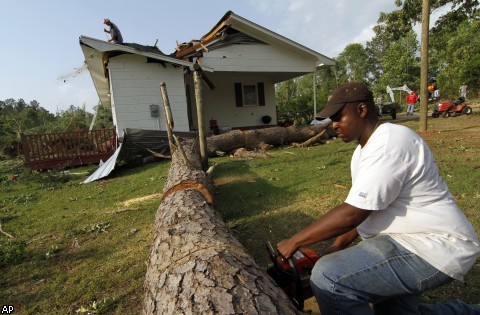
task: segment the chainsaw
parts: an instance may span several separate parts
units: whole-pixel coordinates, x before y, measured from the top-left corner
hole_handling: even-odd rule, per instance
[[[304,301],[313,296],[313,294],[310,283],[310,278],[312,270],[316,262],[321,256],[313,250],[308,248],[301,248],[298,250],[288,259],[283,258],[272,246],[270,242],[267,242],[267,247],[272,263],[267,270],[267,272],[292,301],[295,306],[298,310],[302,311],[304,307]]]

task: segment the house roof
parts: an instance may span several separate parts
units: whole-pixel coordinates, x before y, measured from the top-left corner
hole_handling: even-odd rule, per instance
[[[106,66],[110,57],[117,56],[121,54],[134,54],[144,56],[158,61],[162,63],[168,63],[179,66],[184,66],[193,69],[193,63],[175,58],[164,54],[156,46],[148,46],[132,43],[116,44],[84,36],[79,37],[81,47],[85,57],[85,61],[92,77],[93,82],[99,96],[100,100],[103,105],[110,106],[109,81],[108,70]],[[212,69],[204,68],[207,71],[212,71]]]
[[[109,78],[107,65],[109,58],[123,54],[135,54],[156,60],[161,63],[168,63],[193,69],[194,65],[193,61],[197,57],[201,57],[204,51],[235,43],[259,42],[286,48],[315,61],[315,68],[335,65],[335,61],[313,50],[237,15],[229,10],[218,23],[206,34],[199,40],[193,40],[187,43],[178,44],[175,52],[170,55],[163,54],[156,46],[148,46],[132,43],[117,44],[85,36],[80,36],[79,41],[90,73],[101,102],[105,106],[111,106]],[[202,65],[202,70],[211,72],[215,70]],[[285,80],[291,77],[283,75],[281,80]],[[298,73],[293,76],[302,75]]]
[[[255,40],[269,44],[274,44],[295,50],[301,54],[306,54],[312,56],[317,59],[317,67],[335,65],[335,61],[328,57],[287,38],[259,25],[248,20],[230,11],[228,11],[218,23],[213,27],[211,31],[206,34],[199,40],[193,40],[187,43],[177,45],[177,49],[174,54],[177,59],[189,60],[193,57],[201,57],[203,52],[212,49],[222,41],[232,40],[235,41]],[[240,38],[232,39],[232,35],[238,36],[238,32],[243,33],[244,37]]]

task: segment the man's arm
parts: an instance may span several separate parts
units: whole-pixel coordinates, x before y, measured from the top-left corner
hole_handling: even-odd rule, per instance
[[[355,228],[337,237],[333,243],[328,247],[322,251],[321,256],[324,256],[328,254],[342,250],[349,246],[351,243],[357,239],[359,235],[357,229]]]
[[[345,234],[346,234],[345,239],[341,239],[338,241],[346,241],[353,237],[353,230],[370,215],[371,211],[358,208],[346,203],[344,203],[332,209],[309,226],[300,231],[290,238],[282,241],[277,244],[277,249],[285,258],[289,258],[299,247],[326,240]]]

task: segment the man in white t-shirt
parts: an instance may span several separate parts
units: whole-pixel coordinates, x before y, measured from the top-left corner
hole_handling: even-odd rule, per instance
[[[277,247],[280,253],[287,258],[293,255],[299,247],[337,237],[332,245],[326,249],[312,271],[311,284],[322,314],[389,314],[480,314],[480,306],[468,305],[458,300],[432,305],[419,303],[422,292],[462,278],[476,261],[480,251],[479,240],[473,227],[459,208],[440,175],[431,150],[420,136],[407,127],[388,123],[380,125],[375,109],[372,93],[364,84],[353,82],[337,88],[319,116],[331,118],[333,128],[344,142],[359,141],[351,161],[352,186],[344,203],[332,209],[312,224],[291,237],[278,243]],[[363,239],[358,244],[348,247],[359,236]]]

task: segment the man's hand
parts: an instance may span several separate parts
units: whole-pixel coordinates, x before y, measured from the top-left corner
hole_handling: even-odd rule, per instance
[[[286,259],[290,258],[297,250],[298,248],[294,242],[290,239],[286,239],[281,241],[277,244],[277,249],[281,256],[282,256]]]
[[[372,211],[360,209],[345,203],[344,203],[332,209],[313,223],[295,234],[289,239],[283,240],[277,244],[277,248],[280,254],[287,258],[291,257],[299,247],[304,246],[337,237],[343,235],[333,244],[337,248],[331,248],[332,251],[342,249],[349,245],[358,235],[355,228],[370,215]]]

